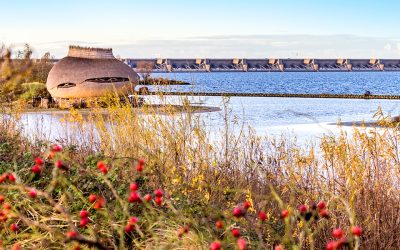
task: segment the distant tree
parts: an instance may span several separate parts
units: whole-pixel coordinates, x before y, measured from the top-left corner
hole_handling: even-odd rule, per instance
[[[32,66],[30,70],[30,73],[25,80],[27,82],[35,82],[46,83],[48,75],[50,71],[53,66],[52,60],[53,58],[48,51],[41,58],[41,59],[36,61],[32,63]]]
[[[30,74],[30,70],[32,65],[31,57],[32,51],[27,43],[26,43],[24,49],[17,51],[15,58],[12,58],[12,54],[10,49],[6,49],[3,44],[0,48],[0,97],[1,101],[11,101],[15,99],[19,95],[22,93],[22,84],[25,78]]]

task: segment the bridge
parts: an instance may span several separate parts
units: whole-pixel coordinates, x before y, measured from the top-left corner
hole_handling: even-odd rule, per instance
[[[128,59],[123,61],[137,72],[158,72],[162,73],[179,72],[338,72],[361,71],[400,71],[400,59],[276,59],[272,58],[266,59],[242,59],[238,58],[230,59],[169,59],[165,58],[149,59]]]

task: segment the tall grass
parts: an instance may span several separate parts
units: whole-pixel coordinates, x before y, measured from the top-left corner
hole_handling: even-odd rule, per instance
[[[399,249],[400,243],[396,232],[400,229],[399,210],[399,144],[400,134],[397,127],[387,126],[377,129],[354,128],[352,133],[335,136],[325,136],[313,146],[304,147],[287,138],[268,138],[258,136],[255,131],[236,121],[229,111],[229,101],[226,99],[224,116],[225,126],[219,134],[210,133],[204,121],[185,100],[182,107],[167,105],[163,107],[146,106],[140,109],[121,104],[107,108],[93,107],[84,113],[74,110],[65,119],[70,124],[69,133],[79,135],[80,141],[66,140],[63,152],[55,153],[42,143],[26,142],[15,132],[17,128],[2,123],[1,145],[21,145],[7,153],[0,150],[4,173],[17,175],[16,183],[6,181],[0,185],[0,191],[13,208],[1,234],[4,246],[10,247],[16,244],[26,248],[63,248],[65,240],[68,247],[89,247],[123,249],[127,248],[168,249],[208,249],[211,242],[221,242],[224,249],[239,247],[229,230],[238,228],[249,249],[271,249],[279,245],[287,249],[323,249],[329,241],[334,240],[332,229],[342,228],[346,237],[335,240],[337,249]],[[141,196],[160,188],[164,192],[162,204],[157,203],[153,194],[152,202],[128,203],[129,185],[132,181],[138,183]],[[39,176],[31,172],[34,156],[46,157],[49,153],[55,157],[47,159]],[[79,219],[78,212],[82,209],[89,209],[90,224],[78,230]],[[87,200],[90,193],[105,198],[106,204],[100,210]],[[136,216],[140,219],[132,232],[126,233],[124,229],[130,216]],[[104,174],[95,166],[100,160],[106,163],[108,172]],[[351,233],[351,228],[357,226],[364,228],[361,238]],[[139,159],[145,159],[144,171],[136,171]],[[32,186],[39,192],[37,198],[28,198]],[[80,231],[79,237],[66,237],[66,231]],[[324,210],[317,206],[318,201],[325,201],[329,210]],[[16,232],[9,230],[11,223],[17,223],[20,229]],[[237,207],[244,216],[234,216],[232,210]],[[53,165],[60,159],[66,168],[58,168]],[[267,221],[260,218],[259,211],[266,212]],[[301,204],[306,205],[306,213],[298,209]],[[216,228],[215,223],[221,219],[222,228]]]

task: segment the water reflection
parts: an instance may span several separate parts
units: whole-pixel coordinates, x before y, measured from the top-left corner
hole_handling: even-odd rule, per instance
[[[371,121],[379,106],[388,114],[396,115],[400,113],[400,100],[361,100],[339,99],[319,99],[285,98],[245,97],[233,97],[229,99],[230,122],[236,121],[240,124],[253,127],[259,135],[279,136],[283,134],[295,136],[301,141],[307,141],[317,139],[324,134],[337,134],[341,129],[336,125],[338,121],[349,122]],[[21,124],[24,134],[31,139],[68,141],[78,144],[91,136],[91,140],[98,140],[94,125],[88,122],[82,127],[78,127],[73,122],[69,122],[66,118],[67,111],[57,112],[29,112],[22,115]],[[216,136],[224,128],[224,102],[222,97],[207,97],[191,97],[189,102],[201,105],[218,107],[222,110],[200,114],[212,136]],[[166,102],[172,104],[178,104],[182,102],[182,97],[176,96],[166,96]],[[164,102],[158,96],[146,97],[147,102],[155,104]],[[344,126],[344,131],[351,131],[351,126]]]

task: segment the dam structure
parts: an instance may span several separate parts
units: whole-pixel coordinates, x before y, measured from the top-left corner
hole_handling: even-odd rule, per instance
[[[134,59],[128,58],[123,61],[138,73],[143,72],[158,72],[162,73],[179,72],[324,72],[379,71],[400,71],[400,59],[275,59],[271,58],[263,59],[241,59],[237,58],[231,59],[166,59],[162,58],[152,59]]]

